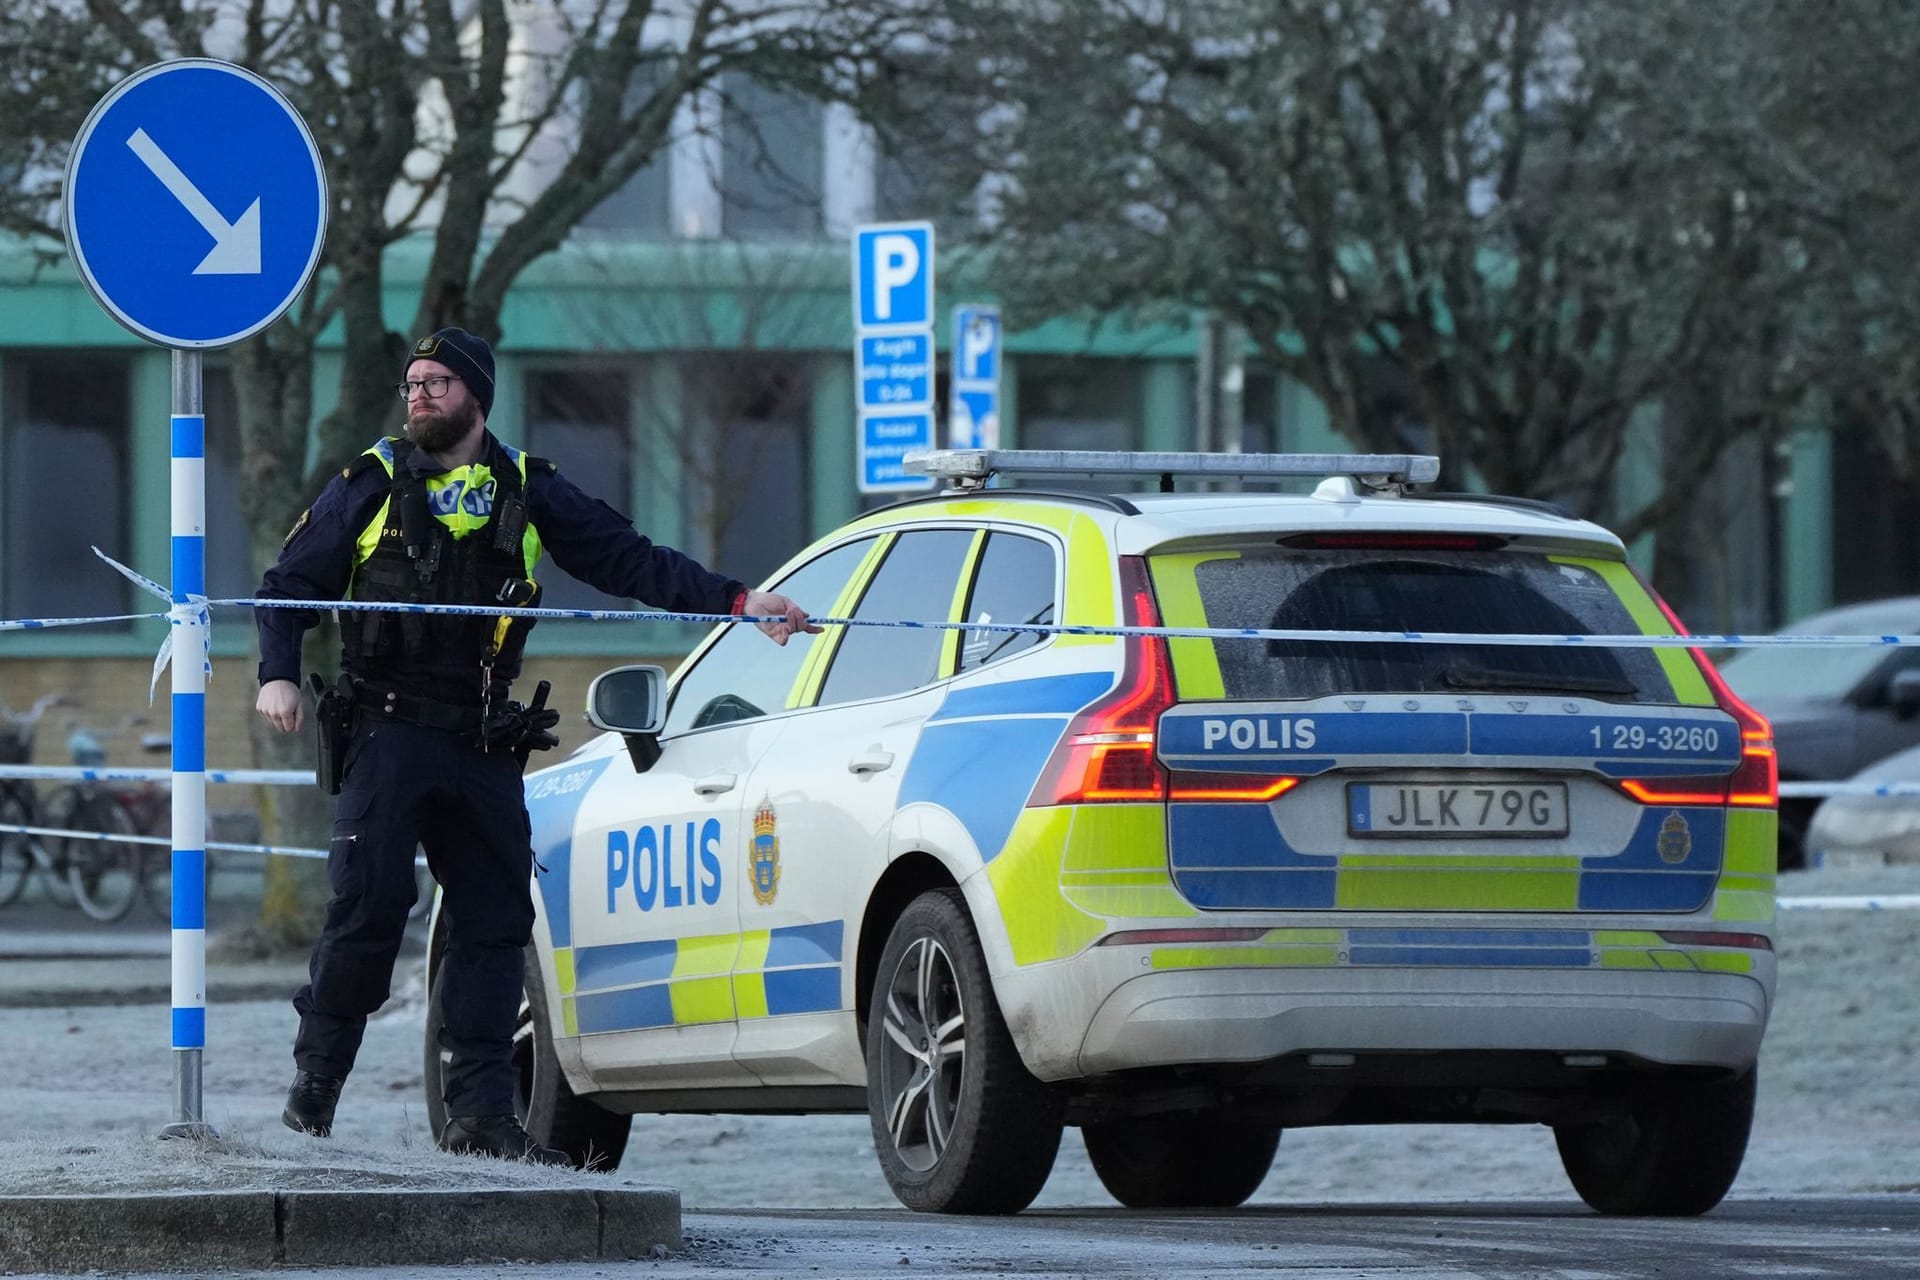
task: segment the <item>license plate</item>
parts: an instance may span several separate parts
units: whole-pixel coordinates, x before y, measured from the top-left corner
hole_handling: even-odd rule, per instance
[[[1568,809],[1565,783],[1555,782],[1534,783],[1438,784],[1416,783],[1351,783],[1347,788],[1350,836],[1367,838],[1514,837],[1551,837],[1568,835]]]

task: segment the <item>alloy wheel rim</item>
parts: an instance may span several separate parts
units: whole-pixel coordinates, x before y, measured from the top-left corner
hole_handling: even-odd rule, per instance
[[[966,1011],[951,956],[936,938],[921,936],[906,949],[886,986],[881,1013],[880,1087],[885,1121],[896,1155],[907,1168],[922,1174],[936,1167],[953,1137],[965,1065]]]

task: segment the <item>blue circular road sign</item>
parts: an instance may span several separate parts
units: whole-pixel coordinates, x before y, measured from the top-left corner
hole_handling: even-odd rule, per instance
[[[314,273],[324,239],[327,209],[326,177],[317,146],[298,112],[271,84],[243,67],[195,57],[145,67],[115,87],[93,108],[75,140],[67,168],[64,217],[70,252],[85,283],[103,308],[134,333],[169,348],[220,348],[243,340],[269,325],[289,307]]]

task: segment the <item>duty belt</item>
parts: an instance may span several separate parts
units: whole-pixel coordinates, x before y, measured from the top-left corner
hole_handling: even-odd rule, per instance
[[[369,715],[363,716],[362,724],[383,719],[396,720],[466,735],[478,736],[483,713],[478,705],[462,705],[421,698],[362,684],[356,691],[356,702]]]

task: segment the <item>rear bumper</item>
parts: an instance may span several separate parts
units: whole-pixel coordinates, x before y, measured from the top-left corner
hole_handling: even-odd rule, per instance
[[[1043,1079],[1059,1080],[1141,1068],[1219,1063],[1249,1063],[1310,1052],[1547,1051],[1625,1055],[1660,1064],[1742,1069],[1756,1062],[1770,1007],[1772,956],[1766,955],[1754,973],[1508,969],[1227,969],[1158,971],[1126,977],[1075,1011],[1060,992],[1100,986],[1092,971],[1067,984],[1056,971],[1037,1004],[1024,999],[1020,980],[1003,983],[1002,1003],[1028,1066]],[[1090,953],[1065,964],[1105,969],[1104,958]],[[1074,1025],[1086,1028],[1077,1041],[1061,1031]],[[1052,1034],[1021,1034],[1043,1026]]]

